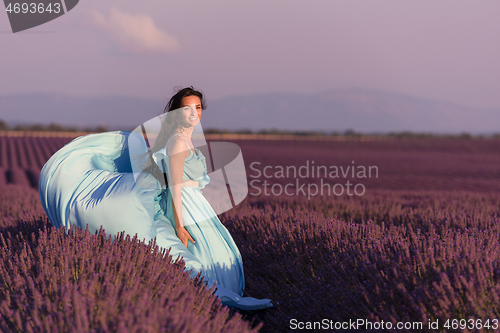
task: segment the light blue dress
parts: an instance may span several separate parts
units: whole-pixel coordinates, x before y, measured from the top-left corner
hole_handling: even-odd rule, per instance
[[[207,173],[206,160],[201,151],[195,148],[196,154],[191,150],[189,156],[185,159],[183,179],[199,180],[199,187],[181,187],[183,225],[197,243],[189,241],[187,248],[176,235],[170,190],[161,187],[160,182],[147,172],[133,175],[128,148],[128,137],[134,132],[107,132],[79,137],[63,147],[52,156],[42,169],[39,180],[39,189],[42,205],[51,223],[57,228],[64,226],[68,229],[75,226],[85,229],[87,225],[92,233],[103,227],[107,235],[114,237],[122,231],[147,243],[155,238],[160,249],[170,249],[173,260],[180,256],[184,259],[186,271],[192,270],[190,277],[194,277],[201,271],[207,282],[207,288],[216,283],[216,294],[225,305],[246,310],[256,310],[274,306],[269,299],[258,299],[251,297],[242,297],[245,285],[243,265],[241,255],[229,232],[220,221],[212,208],[202,193],[202,189],[211,181]],[[168,172],[168,158],[166,147],[152,155],[154,160]]]

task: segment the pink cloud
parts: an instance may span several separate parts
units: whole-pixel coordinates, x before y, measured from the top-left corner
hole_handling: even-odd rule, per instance
[[[130,51],[142,53],[173,53],[180,50],[180,44],[178,40],[164,31],[157,27],[153,19],[149,15],[134,14],[130,14],[113,7],[108,18],[100,12],[94,11],[91,12],[93,23],[97,27],[106,31],[119,42],[121,46]]]

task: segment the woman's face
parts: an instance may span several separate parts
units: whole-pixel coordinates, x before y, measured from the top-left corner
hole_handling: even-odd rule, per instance
[[[195,96],[188,96],[181,99],[182,116],[185,122],[190,125],[194,127],[199,123],[201,117],[202,111],[201,101],[199,97]]]

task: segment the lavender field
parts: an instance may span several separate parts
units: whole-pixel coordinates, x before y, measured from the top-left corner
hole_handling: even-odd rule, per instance
[[[39,170],[52,153],[72,139],[56,138],[0,137],[0,330],[5,332],[288,332],[310,327],[317,331],[370,331],[370,323],[376,331],[412,332],[436,331],[484,332],[500,331],[500,203],[500,141],[484,139],[430,139],[359,141],[235,141],[242,149],[249,182],[255,181],[248,198],[234,209],[221,215],[221,220],[231,233],[243,256],[247,292],[254,297],[272,299],[276,307],[255,313],[235,313],[221,306],[216,297],[182,271],[182,264],[151,250],[151,246],[126,236],[111,245],[103,232],[95,235],[80,229],[71,230],[69,235],[52,227],[40,205],[36,187]],[[347,180],[354,184],[364,184],[364,195],[295,195],[297,181],[305,187],[323,182],[345,184]],[[331,170],[340,169],[339,177],[280,177],[279,167],[303,166],[308,162]],[[287,185],[290,195],[265,195],[264,180],[277,192]],[[370,177],[359,177],[362,167],[377,166]],[[358,320],[363,324],[356,327],[341,325]],[[356,173],[345,172],[348,166],[356,166]]]

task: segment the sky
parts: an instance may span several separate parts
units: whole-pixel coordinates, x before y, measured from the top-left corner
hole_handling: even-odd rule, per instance
[[[336,89],[353,87],[379,90],[447,101],[470,107],[500,108],[500,42],[497,37],[500,30],[500,2],[496,0],[471,1],[455,0],[376,0],[308,0],[213,0],[209,1],[189,0],[178,1],[82,0],[72,11],[50,22],[17,34],[12,33],[6,12],[0,14],[0,95],[40,92],[53,92],[81,96],[123,95],[165,100],[171,96],[176,86],[192,85],[205,93],[208,101],[233,95],[247,95],[272,92],[296,92],[310,94]]]

